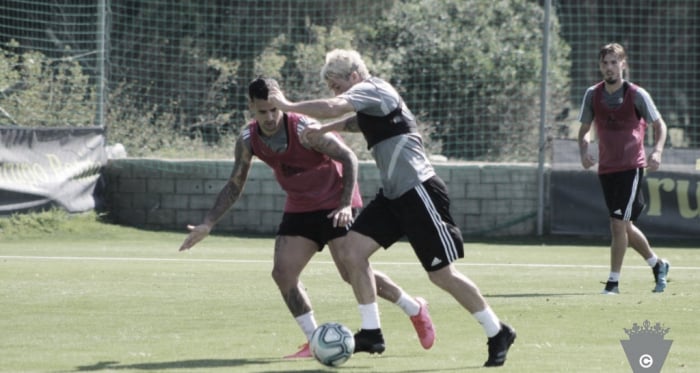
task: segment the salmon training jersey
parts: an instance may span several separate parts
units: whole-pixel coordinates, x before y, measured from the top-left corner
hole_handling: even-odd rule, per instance
[[[285,113],[283,119],[282,135],[286,135],[286,148],[276,150],[271,148],[260,133],[259,126],[256,121],[251,121],[241,135],[249,143],[252,153],[272,168],[276,179],[281,187],[286,193],[284,212],[288,213],[307,212],[339,208],[343,189],[342,164],[319,152],[304,147],[299,140],[299,134],[308,121],[306,117],[292,113]],[[354,185],[352,199],[352,207],[357,208],[362,207],[362,202],[357,183]]]
[[[637,87],[630,84],[624,95],[622,103],[618,108],[611,108],[602,101],[604,84],[599,84],[594,93],[593,102],[596,128],[599,138],[599,173],[608,173],[646,167],[646,160],[644,146],[644,141],[646,122],[636,114],[633,99]]]
[[[644,144],[645,132],[648,123],[652,123],[659,119],[660,115],[650,95],[641,87],[625,81],[622,87],[615,92],[609,93],[605,90],[605,83],[601,82],[587,89],[581,108],[578,120],[582,123],[594,123],[599,144],[599,158],[598,173],[603,174],[647,167]]]

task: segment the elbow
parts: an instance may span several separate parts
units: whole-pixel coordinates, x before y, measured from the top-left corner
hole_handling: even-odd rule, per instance
[[[338,117],[346,114],[350,112],[354,112],[354,107],[348,102],[344,100],[335,98],[337,99],[331,99],[325,102],[327,103],[326,111],[333,117]]]
[[[324,111],[326,118],[333,118],[341,116],[347,113],[348,111],[342,107],[338,105],[336,105],[330,104]]]

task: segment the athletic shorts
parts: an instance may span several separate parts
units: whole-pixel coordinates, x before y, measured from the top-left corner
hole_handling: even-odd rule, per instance
[[[296,213],[284,213],[280,224],[278,228],[277,235],[282,236],[301,236],[309,239],[317,243],[320,252],[327,243],[327,242],[339,237],[345,236],[348,231],[348,227],[334,227],[332,218],[326,216],[334,210],[319,210],[319,211]],[[357,216],[358,209],[353,209],[353,216]]]
[[[443,268],[464,255],[463,241],[461,231],[455,224],[449,210],[450,201],[445,183],[439,177],[435,176],[395,199],[391,200],[385,197],[381,190],[371,202],[362,210],[350,229],[371,238],[386,249],[403,237],[407,238],[424,269],[429,272]]]
[[[599,175],[599,178],[610,217],[626,221],[636,221],[646,205],[641,188],[643,180],[643,175],[644,169],[640,168],[630,170]]]

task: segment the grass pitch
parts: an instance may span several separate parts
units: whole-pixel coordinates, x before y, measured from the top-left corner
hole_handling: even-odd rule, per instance
[[[273,238],[211,236],[187,253],[176,251],[186,234],[146,231],[93,223],[26,235],[0,235],[0,372],[329,372],[462,372],[480,369],[486,358],[486,339],[480,326],[449,296],[430,284],[409,247],[403,243],[374,255],[373,266],[387,273],[410,294],[427,297],[438,336],[434,348],[422,350],[407,317],[395,305],[379,300],[387,350],[382,356],[356,355],[338,369],[325,368],[314,360],[286,361],[280,357],[293,352],[304,340],[270,277]],[[618,296],[599,295],[608,271],[608,241],[514,244],[499,242],[467,242],[465,259],[458,261],[458,268],[476,282],[498,315],[517,329],[518,337],[501,372],[628,372],[632,371],[619,341],[629,339],[623,330],[648,320],[671,329],[665,338],[674,340],[662,372],[699,372],[700,331],[696,323],[700,301],[700,251],[692,248],[657,246],[656,251],[671,262],[670,285],[664,294],[653,294],[652,272],[634,252],[629,250]],[[311,261],[302,278],[312,299],[317,322],[338,321],[356,330],[361,320],[350,287],[340,280],[326,250]]]

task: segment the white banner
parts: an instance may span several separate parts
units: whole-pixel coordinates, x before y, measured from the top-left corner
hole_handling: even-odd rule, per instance
[[[70,212],[79,212],[91,210],[96,206],[94,194],[101,169],[107,162],[104,147],[104,129],[100,127],[91,127],[31,128],[12,126],[0,126],[0,215],[6,215],[16,212],[39,210],[54,206],[62,208]]]

